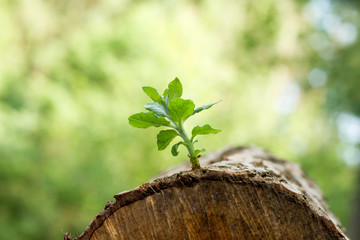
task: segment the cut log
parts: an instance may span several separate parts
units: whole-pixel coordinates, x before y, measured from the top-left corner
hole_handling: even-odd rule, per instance
[[[247,239],[289,239],[293,240],[300,239],[347,239],[337,219],[333,216],[324,200],[320,190],[315,183],[308,179],[297,164],[279,160],[260,149],[239,147],[211,154],[203,158],[200,162],[203,168],[199,170],[185,170],[191,168],[188,163],[170,170],[148,183],[144,184],[136,189],[115,195],[116,202],[110,202],[105,206],[105,210],[99,213],[77,240],[158,239]]]

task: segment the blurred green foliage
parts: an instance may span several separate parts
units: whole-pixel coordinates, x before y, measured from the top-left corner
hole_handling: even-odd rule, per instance
[[[157,130],[142,131],[129,127],[127,117],[135,111],[140,111],[147,97],[138,90],[145,84],[161,89],[177,75],[182,81],[187,95],[200,105],[216,99],[223,99],[213,110],[189,120],[189,126],[211,119],[212,124],[224,130],[220,135],[200,139],[209,151],[228,145],[258,145],[284,158],[299,162],[323,190],[332,210],[346,227],[348,222],[355,185],[356,166],[359,166],[360,118],[360,42],[357,35],[360,24],[359,6],[351,2],[322,0],[304,1],[289,0],[279,1],[257,0],[231,1],[165,1],[91,0],[69,1],[39,0],[25,1],[5,0],[0,3],[0,239],[59,239],[64,232],[69,231],[76,235],[80,234],[91,220],[116,193],[138,186],[163,169],[187,160],[185,155],[177,158],[169,157],[169,152],[158,152],[153,137]]]

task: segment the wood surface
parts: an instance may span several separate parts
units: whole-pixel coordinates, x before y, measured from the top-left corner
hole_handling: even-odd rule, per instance
[[[105,206],[105,210],[99,213],[77,240],[160,239],[242,239],[246,240],[257,239],[289,239],[293,240],[300,239],[314,240],[321,239],[347,239],[337,219],[333,216],[324,200],[320,190],[315,183],[308,179],[297,164],[279,160],[260,149],[238,147],[210,154],[201,159],[202,170],[190,170],[189,163],[170,169],[151,181],[133,190],[120,193],[115,196],[116,202],[109,201]],[[64,239],[71,239],[67,234]]]

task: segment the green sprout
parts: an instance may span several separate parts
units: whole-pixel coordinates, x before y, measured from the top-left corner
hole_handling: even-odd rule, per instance
[[[160,127],[162,126],[170,128],[169,130],[161,130],[157,136],[157,145],[159,151],[167,148],[167,147],[175,137],[179,136],[182,140],[173,145],[171,150],[172,156],[176,156],[179,154],[178,147],[183,144],[188,150],[188,156],[192,165],[192,169],[199,169],[200,165],[198,159],[200,157],[200,153],[205,151],[205,149],[195,149],[194,145],[198,140],[194,140],[196,136],[201,135],[216,134],[222,130],[212,128],[209,124],[202,126],[197,126],[192,129],[191,139],[184,128],[184,123],[189,117],[206,109],[208,109],[219,102],[210,103],[196,108],[192,100],[186,100],[181,98],[183,90],[182,85],[179,79],[175,78],[172,82],[169,83],[168,87],[164,92],[162,96],[158,93],[156,89],[151,87],[145,86],[141,89],[155,102],[148,103],[143,107],[150,112],[142,112],[134,114],[128,118],[130,125],[137,128]]]

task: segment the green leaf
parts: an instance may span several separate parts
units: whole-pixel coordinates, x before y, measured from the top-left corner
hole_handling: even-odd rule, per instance
[[[214,105],[220,102],[221,101],[216,101],[218,102],[215,102],[203,105],[195,109],[191,115],[193,115],[202,111],[203,110],[208,109]]]
[[[192,113],[195,107],[195,104],[190,100],[185,100],[180,98],[176,98],[172,100],[171,100],[168,106],[169,111],[169,115],[171,119],[175,122],[179,123],[184,120],[188,118]]]
[[[168,117],[168,113],[167,115],[165,108],[163,106],[156,102],[152,103],[149,103],[144,106],[145,109],[151,112],[153,112],[156,116],[161,117]]]
[[[198,150],[200,149],[195,150],[195,156],[198,156],[201,152],[205,152],[206,150],[204,148],[202,149]]]
[[[180,144],[186,145],[184,143],[184,142],[181,141],[177,143],[172,146],[171,152],[173,156],[177,156],[179,153],[178,148]]]
[[[168,105],[168,89],[165,89],[162,97],[163,101],[165,101],[166,105]]]
[[[179,79],[177,78],[176,78],[171,82],[169,83],[168,88],[167,97],[168,95],[168,100],[171,101],[171,100],[176,98],[180,98],[182,95],[183,90],[182,85]]]
[[[162,99],[162,98],[159,94],[156,89],[152,87],[145,86],[141,88],[143,89],[143,90],[145,94],[146,94],[155,102],[161,103]]]
[[[193,128],[192,132],[192,136],[191,140],[193,140],[195,136],[199,135],[203,135],[214,134],[221,132],[221,130],[219,129],[214,129],[208,124],[207,124],[203,126],[197,126]]]
[[[147,128],[152,126],[156,127],[165,126],[169,126],[170,124],[170,122],[163,118],[159,118],[154,115],[154,113],[150,112],[145,113],[143,112],[139,113],[134,114],[128,118],[129,122],[130,125],[134,127],[141,128]]]
[[[166,148],[175,137],[179,135],[178,134],[175,130],[161,130],[157,136],[157,142],[158,150],[160,151],[166,149]]]
[[[167,98],[168,94],[168,89],[165,89],[163,93],[163,97],[166,98]]]

